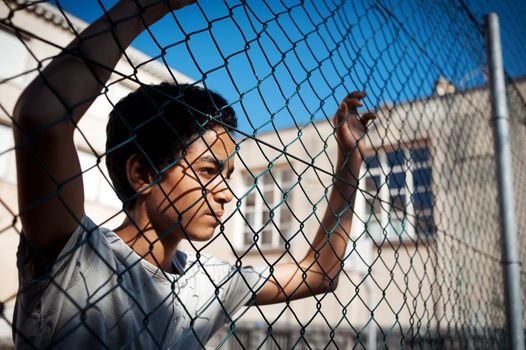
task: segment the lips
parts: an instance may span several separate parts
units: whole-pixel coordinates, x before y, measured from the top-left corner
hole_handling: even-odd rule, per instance
[[[218,221],[221,221],[221,219],[224,213],[223,211],[219,211],[215,212],[206,214],[214,218]]]

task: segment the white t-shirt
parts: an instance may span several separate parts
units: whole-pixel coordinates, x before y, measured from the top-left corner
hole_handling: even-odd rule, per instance
[[[201,349],[212,335],[223,325],[232,321],[234,313],[251,299],[268,278],[267,268],[236,267],[210,256],[178,252],[174,258],[174,265],[179,274],[168,274],[140,257],[111,230],[97,227],[88,217],[84,217],[70,238],[52,267],[50,273],[39,279],[31,279],[31,263],[26,263],[27,243],[22,238],[17,257],[20,284],[14,321],[15,328],[14,335],[17,348],[56,348],[69,349],[130,348],[151,349],[162,348]]]

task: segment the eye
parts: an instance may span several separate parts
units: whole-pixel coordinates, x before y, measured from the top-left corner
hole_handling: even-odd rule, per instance
[[[204,167],[199,170],[202,174],[209,176],[215,175],[217,172],[216,168],[212,167]]]

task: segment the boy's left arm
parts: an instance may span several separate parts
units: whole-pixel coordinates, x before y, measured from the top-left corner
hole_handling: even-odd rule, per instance
[[[336,137],[338,144],[338,158],[333,179],[333,187],[329,196],[328,205],[321,224],[307,253],[299,264],[287,263],[276,265],[270,278],[257,293],[255,302],[259,305],[272,304],[311,296],[335,289],[349,238],[360,169],[365,148],[364,139],[367,123],[377,117],[372,113],[366,113],[359,117],[357,113],[357,108],[362,106],[361,100],[366,96],[366,92],[352,92],[341,102],[333,120],[336,130]]]

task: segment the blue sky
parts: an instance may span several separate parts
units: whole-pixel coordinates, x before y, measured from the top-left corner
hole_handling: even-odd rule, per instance
[[[340,99],[350,90],[367,90],[369,94],[366,104],[367,109],[373,109],[382,103],[396,103],[431,95],[433,85],[439,76],[444,76],[463,90],[484,83],[484,39],[477,26],[467,14],[461,2],[431,1],[422,2],[406,1],[348,1],[343,3],[328,0],[302,3],[296,0],[268,1],[209,0],[178,11],[175,16],[167,16],[138,38],[132,45],[147,54],[156,57],[165,49],[165,58],[169,65],[196,80],[202,80],[208,88],[218,91],[232,104],[240,119],[240,129],[250,134],[296,125],[300,127],[312,121],[331,117]],[[524,38],[526,33],[524,17],[526,5],[520,2],[498,1],[482,2],[473,0],[464,2],[477,19],[491,10],[499,12],[501,19],[506,70],[514,77],[526,75]],[[109,9],[115,0],[54,0],[67,11],[88,22],[92,21],[103,13],[101,5]]]

